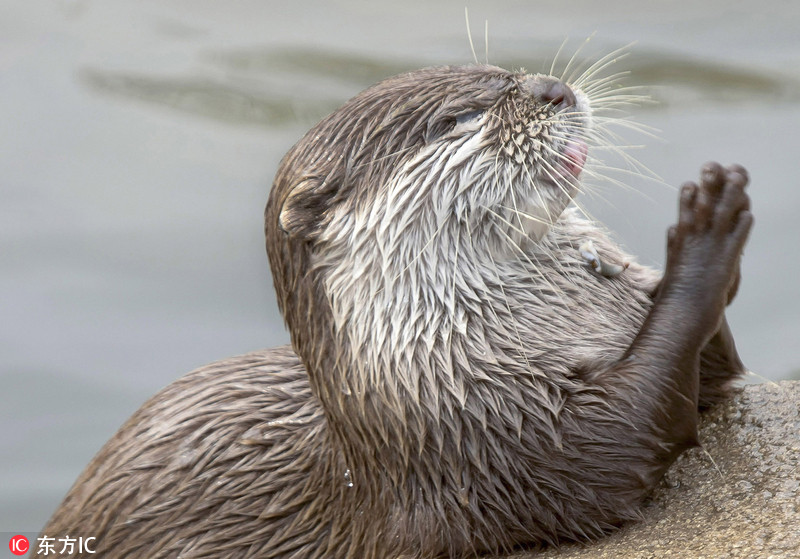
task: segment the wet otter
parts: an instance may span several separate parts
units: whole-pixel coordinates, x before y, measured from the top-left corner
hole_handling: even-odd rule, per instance
[[[631,260],[598,226],[567,207],[579,190],[588,144],[601,136],[602,115],[592,114],[586,90],[602,105],[603,80],[574,83],[487,66],[424,69],[388,79],[363,92],[312,129],[282,160],[266,208],[266,243],[280,307],[292,335],[292,345],[217,362],[181,378],[148,401],[101,450],[70,491],[42,534],[96,536],[98,556],[109,558],[290,558],[466,557],[485,552],[596,537],[637,516],[637,507],[679,453],[696,444],[697,409],[724,397],[729,383],[743,372],[723,311],[737,290],[739,259],[751,225],[745,169],[708,164],[698,184],[688,183],[681,189],[678,224],[669,230],[667,266],[663,277]],[[600,262],[628,267],[604,274]]]

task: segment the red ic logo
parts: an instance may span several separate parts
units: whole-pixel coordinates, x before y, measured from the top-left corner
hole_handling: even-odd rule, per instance
[[[11,538],[9,545],[10,551],[15,555],[22,555],[28,552],[29,548],[29,542],[26,536],[18,535]]]

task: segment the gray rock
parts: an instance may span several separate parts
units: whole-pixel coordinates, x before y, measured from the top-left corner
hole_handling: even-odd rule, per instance
[[[800,558],[800,381],[746,386],[730,401],[703,414],[700,437],[704,448],[687,451],[678,459],[642,510],[642,522],[630,524],[601,541],[509,556],[509,559],[661,559],[665,558],[698,559],[755,559]]]

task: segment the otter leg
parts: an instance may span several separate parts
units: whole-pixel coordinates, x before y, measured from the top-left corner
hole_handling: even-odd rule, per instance
[[[699,407],[705,409],[725,399],[728,395],[732,382],[744,375],[745,369],[737,353],[733,337],[726,319],[724,317],[720,328],[700,353],[700,374]],[[748,173],[742,166],[734,165],[727,170],[717,163],[712,162],[705,164],[701,172],[701,186],[718,198],[722,192],[728,171],[736,173],[748,180]],[[741,276],[739,260],[737,260],[735,276],[728,292],[727,305],[731,303],[737,293]],[[749,210],[749,202],[744,209]]]
[[[753,221],[745,188],[747,176],[734,167],[720,173],[721,180],[700,180],[700,186],[692,182],[684,184],[681,190],[678,224],[669,229],[666,270],[650,313],[622,360],[596,377],[616,401],[637,432],[649,432],[663,449],[654,451],[650,465],[642,474],[648,485],[654,484],[682,450],[697,443],[697,414],[700,385],[699,370],[703,348],[729,356],[736,354],[724,318],[724,310],[737,277],[739,260]]]
[[[725,399],[729,396],[731,384],[745,374],[745,368],[740,359],[736,349],[733,337],[726,319],[724,317],[720,328],[701,352],[699,371],[700,378],[699,397],[699,409],[704,410]]]

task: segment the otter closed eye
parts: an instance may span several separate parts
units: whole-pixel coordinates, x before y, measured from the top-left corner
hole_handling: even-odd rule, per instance
[[[92,533],[104,559],[197,557],[310,559],[459,558],[600,536],[639,516],[639,506],[678,454],[697,443],[697,410],[726,397],[730,383],[743,372],[723,313],[739,286],[738,264],[751,224],[745,169],[708,164],[699,184],[688,183],[669,242],[665,276],[633,261],[604,230],[573,206],[593,150],[608,147],[609,112],[630,100],[611,80],[591,74],[604,65],[602,60],[572,82],[490,66],[428,68],[392,77],[360,93],[309,131],[282,159],[265,210],[266,245],[278,304],[291,334],[292,345],[253,353],[212,364],[181,378],[147,402],[98,454],[73,487],[45,530],[46,534]]]
[[[427,143],[431,143],[442,138],[450,138],[454,135],[458,135],[464,132],[476,130],[479,126],[486,111],[482,109],[477,109],[459,113],[454,117],[449,115],[435,119],[428,129],[425,138]]]
[[[484,112],[483,110],[475,110],[460,114],[456,118],[456,125],[463,125],[471,122],[478,121],[483,116]]]

